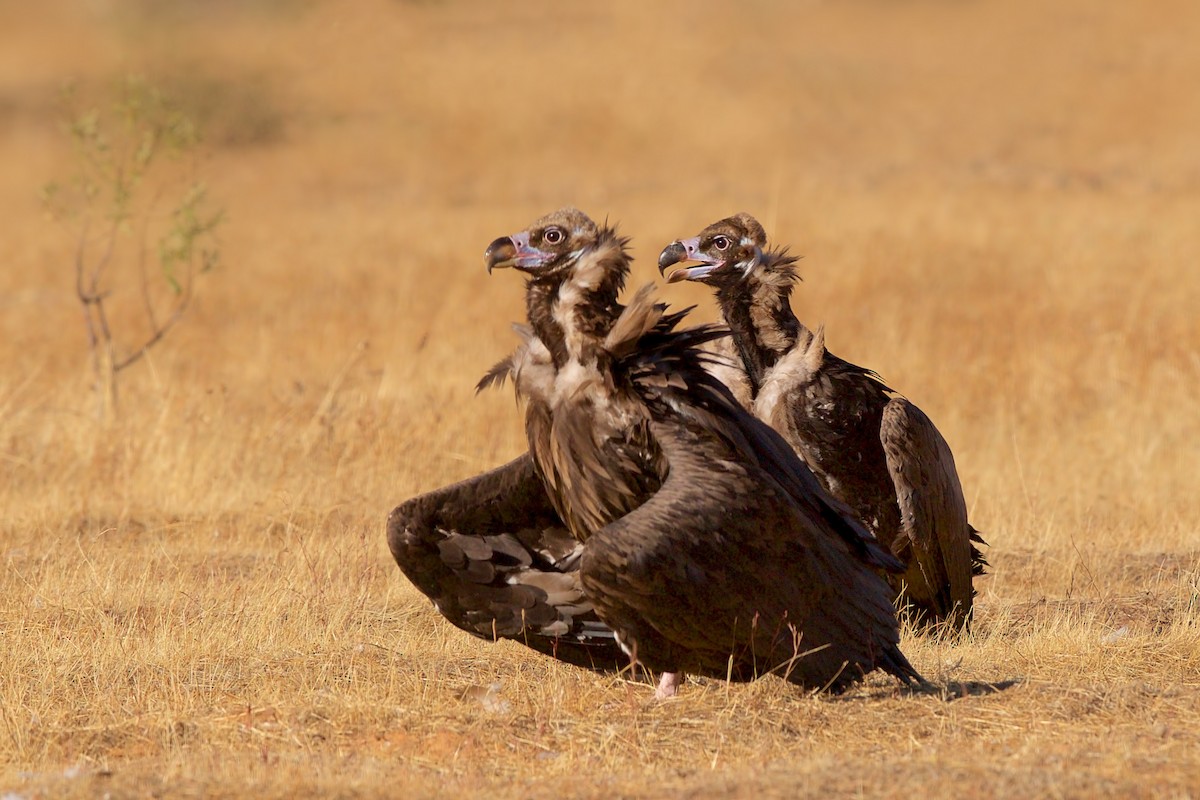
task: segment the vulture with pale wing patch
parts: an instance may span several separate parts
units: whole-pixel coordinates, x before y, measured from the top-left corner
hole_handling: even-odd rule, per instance
[[[840,359],[825,348],[823,327],[814,333],[797,319],[790,305],[795,259],[780,249],[766,251],[766,234],[755,218],[743,213],[709,225],[698,236],[673,242],[659,255],[660,272],[675,264],[692,263],[673,272],[668,281],[695,280],[711,286],[729,328],[749,386],[754,414],[780,432],[830,492],[854,509],[860,519],[907,569],[889,577],[903,607],[907,607],[917,622],[926,625],[947,624],[958,630],[969,624],[973,599],[972,577],[982,573],[986,563],[973,542],[983,543],[968,521],[966,505],[950,447],[929,418],[916,405],[892,392],[873,372]]]
[[[484,379],[489,383],[510,374],[525,405],[530,454],[556,512],[582,546],[580,577],[584,594],[633,660],[664,675],[659,694],[673,694],[680,670],[742,680],[773,672],[807,688],[841,690],[877,667],[908,683],[921,679],[901,652],[891,590],[875,570],[902,568],[854,518],[850,510],[827,494],[779,434],[749,414],[706,368],[712,357],[700,349],[728,333],[714,326],[679,329],[686,312],[668,314],[643,288],[626,308],[617,300],[630,266],[623,238],[574,209],[562,209],[535,222],[528,230],[495,240],[485,254],[489,269],[509,266],[527,274],[526,306],[532,331],[525,345]]]
[[[485,640],[511,639],[563,661],[585,668],[618,671],[629,662],[612,633],[597,617],[580,584],[579,567],[582,547],[565,527],[549,499],[531,458],[527,454],[485,474],[413,498],[393,510],[387,522],[389,548],[403,572],[452,624]]]

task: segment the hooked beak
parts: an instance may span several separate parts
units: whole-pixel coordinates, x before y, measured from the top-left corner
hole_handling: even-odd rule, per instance
[[[665,274],[667,267],[684,262],[697,262],[697,266],[685,267],[676,270],[667,277],[668,284],[686,280],[702,280],[722,266],[724,261],[715,261],[709,256],[699,253],[699,236],[674,242],[666,247],[660,255],[658,263],[660,274]]]
[[[489,274],[496,268],[514,268],[526,271],[535,270],[544,265],[550,256],[546,253],[530,246],[528,231],[512,235],[498,238],[487,247],[484,255],[485,264]]]

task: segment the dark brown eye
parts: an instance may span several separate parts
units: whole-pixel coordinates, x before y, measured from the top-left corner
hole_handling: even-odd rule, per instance
[[[712,243],[714,248],[719,251],[723,251],[729,248],[730,244],[730,240],[725,236],[719,235],[714,238]]]
[[[550,227],[543,234],[543,241],[552,245],[557,245],[564,241],[565,235],[563,231],[556,227]]]

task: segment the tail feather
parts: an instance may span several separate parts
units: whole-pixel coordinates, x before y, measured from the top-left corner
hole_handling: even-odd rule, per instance
[[[889,645],[882,653],[877,663],[877,667],[887,673],[897,678],[907,686],[928,684],[926,680],[917,672],[897,645]]]

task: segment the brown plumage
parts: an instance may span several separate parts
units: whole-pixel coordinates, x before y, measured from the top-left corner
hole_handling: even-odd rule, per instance
[[[659,257],[660,270],[684,262],[700,262],[673,272],[669,281],[697,280],[712,286],[733,338],[750,392],[754,414],[780,432],[830,492],[854,509],[861,521],[908,567],[902,574],[888,576],[902,603],[922,625],[946,623],[958,630],[969,622],[974,593],[971,582],[987,563],[972,542],[983,542],[968,522],[965,501],[950,448],[929,418],[909,400],[896,395],[871,371],[842,360],[825,349],[823,328],[812,332],[797,319],[790,306],[795,259],[782,250],[766,251],[766,234],[754,217],[741,213],[708,226],[697,236],[670,244]]]
[[[563,209],[534,223],[527,231],[493,241],[486,256],[489,267],[513,266],[527,274],[527,308],[532,334],[520,350],[485,378],[489,383],[510,372],[526,404],[530,453],[555,508],[582,546],[581,583],[585,594],[631,656],[652,670],[668,673],[684,670],[740,680],[774,671],[809,689],[842,688],[879,667],[907,682],[920,679],[898,648],[898,629],[889,588],[872,568],[900,569],[845,507],[826,493],[779,435],[742,408],[724,385],[705,370],[712,358],[700,349],[727,333],[711,325],[679,330],[685,312],[669,314],[642,289],[625,308],[617,300],[630,264],[621,238],[575,209]]]
[[[565,662],[592,669],[619,670],[628,662],[609,628],[600,621],[580,586],[579,569],[582,548],[566,529],[551,503],[527,453],[510,463],[479,476],[416,497],[395,508],[387,522],[389,548],[404,573],[452,624],[476,636],[487,640],[512,639]]]

